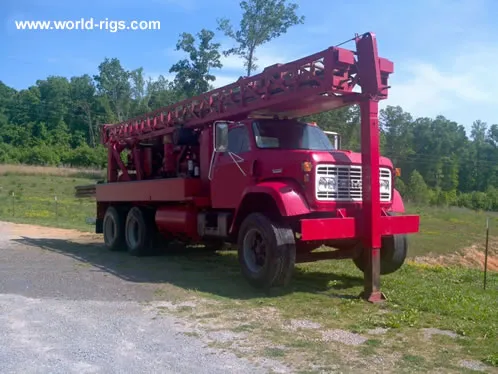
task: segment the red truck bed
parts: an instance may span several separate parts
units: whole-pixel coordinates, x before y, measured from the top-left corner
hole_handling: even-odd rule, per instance
[[[96,187],[96,199],[100,202],[149,202],[154,201],[158,202],[165,201],[171,202],[190,201],[201,195],[201,180],[194,178],[190,179],[186,178],[169,178],[167,179],[159,179],[98,184]]]

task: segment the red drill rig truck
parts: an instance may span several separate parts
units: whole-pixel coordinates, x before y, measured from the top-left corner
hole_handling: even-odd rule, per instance
[[[105,244],[111,250],[127,249],[130,254],[138,256],[150,254],[156,237],[214,248],[224,243],[236,244],[243,276],[254,286],[264,288],[289,284],[295,263],[329,259],[352,259],[365,276],[364,297],[373,303],[384,299],[380,289],[380,275],[394,272],[404,263],[407,250],[406,234],[419,232],[419,216],[405,215],[402,199],[394,186],[395,170],[390,160],[379,155],[378,102],[388,96],[388,77],[393,71],[393,62],[378,56],[375,34],[355,35],[356,51],[334,47],[289,63],[269,66],[260,74],[241,78],[234,83],[124,122],[102,127],[102,141],[108,148],[107,182],[95,186],[97,206],[96,233],[103,233]],[[357,104],[361,112],[361,154],[339,149],[316,124],[299,121],[303,116]],[[323,245],[331,251],[314,251]]]

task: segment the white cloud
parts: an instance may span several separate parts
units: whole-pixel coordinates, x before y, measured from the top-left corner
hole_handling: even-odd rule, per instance
[[[461,46],[459,55],[448,56],[446,63],[436,65],[428,61],[401,61],[395,64],[400,72],[395,74],[390,78],[390,97],[381,105],[398,105],[415,116],[426,116],[433,117],[440,114],[461,122],[468,127],[472,121],[480,118],[486,121],[493,121],[495,109],[498,104],[498,72],[489,64],[498,59],[498,48],[493,45],[474,45],[470,46]]]
[[[239,76],[223,75],[217,75],[216,77],[216,81],[211,83],[215,88],[218,88],[223,86],[228,85],[235,82],[239,79]]]
[[[286,63],[301,57],[294,54],[282,52],[280,48],[275,48],[275,46],[264,45],[256,49],[255,55],[256,59],[255,63],[257,66],[256,73],[262,71],[265,67],[279,63]],[[241,72],[245,72],[244,60],[238,56],[234,55],[231,55],[227,57],[223,56],[221,60],[223,65],[223,69],[240,71]],[[223,45],[222,50],[230,49],[230,45]]]

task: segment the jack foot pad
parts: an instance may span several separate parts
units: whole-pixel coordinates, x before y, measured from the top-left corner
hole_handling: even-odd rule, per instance
[[[370,292],[366,293],[368,292],[363,291],[360,295],[361,298],[371,303],[377,304],[378,303],[382,303],[386,301],[387,299],[385,295],[380,291]]]

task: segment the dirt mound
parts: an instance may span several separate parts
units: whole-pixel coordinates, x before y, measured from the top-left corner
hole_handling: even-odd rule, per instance
[[[461,253],[455,253],[438,256],[424,256],[416,257],[412,260],[419,263],[423,263],[431,265],[442,265],[446,266],[453,265],[462,265],[467,267],[483,269],[484,268],[485,256],[484,251],[479,249],[479,246],[475,245],[461,251]],[[498,272],[498,253],[495,247],[492,246],[489,250],[488,257],[488,270]]]

